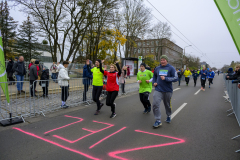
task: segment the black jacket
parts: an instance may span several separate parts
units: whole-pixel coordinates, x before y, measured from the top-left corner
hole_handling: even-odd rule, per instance
[[[40,85],[44,83],[46,83],[47,88],[48,87],[49,81],[48,82],[49,78],[49,69],[44,70],[42,71],[41,80],[42,80],[44,81],[40,81],[39,84]]]
[[[13,72],[16,72],[16,75],[24,76],[26,74],[26,70],[24,62],[19,62],[19,61],[16,63],[14,63],[13,68]]]
[[[8,73],[13,73],[13,68],[14,62],[12,61],[10,61],[7,66],[6,71]]]

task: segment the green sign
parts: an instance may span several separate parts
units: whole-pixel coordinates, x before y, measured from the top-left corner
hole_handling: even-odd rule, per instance
[[[238,50],[238,51],[240,55],[240,4],[240,0],[214,0],[225,22],[231,35]]]
[[[1,29],[0,32],[0,82],[7,82],[7,76],[6,72],[5,61],[3,49],[2,40]],[[4,93],[6,97],[8,103],[10,102],[9,99],[8,84],[9,83],[0,83],[0,87],[1,86]]]

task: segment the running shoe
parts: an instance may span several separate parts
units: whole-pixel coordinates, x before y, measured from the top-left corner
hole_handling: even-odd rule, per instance
[[[147,112],[148,113],[152,112],[151,111],[151,106],[149,106]]]
[[[101,110],[101,108],[102,108],[104,104],[102,102],[100,105],[100,109],[99,110]]]
[[[201,87],[201,90],[203,90],[203,87]]]
[[[143,112],[143,114],[147,114],[148,113],[148,109],[145,109]]]
[[[209,87],[210,89],[210,84]]]
[[[97,110],[94,115],[97,115],[101,112]]]
[[[202,90],[205,91],[205,89]]]
[[[158,121],[158,120],[154,123],[153,127],[156,128],[157,128],[162,125],[161,121]]]
[[[69,107],[70,106],[68,106],[65,104],[60,106],[64,109],[65,109]]]
[[[115,118],[117,114],[116,113],[112,113],[114,114],[111,114],[110,118]]]
[[[170,123],[171,123],[171,117],[168,116],[166,120],[165,121],[165,122]]]

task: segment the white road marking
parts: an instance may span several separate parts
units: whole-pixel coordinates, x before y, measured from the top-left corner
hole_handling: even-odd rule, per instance
[[[200,88],[194,95],[197,95],[201,90]]]
[[[186,103],[182,104],[171,116],[171,119],[173,119],[184,107],[188,104]]]
[[[177,88],[172,91],[176,91],[182,88]]]

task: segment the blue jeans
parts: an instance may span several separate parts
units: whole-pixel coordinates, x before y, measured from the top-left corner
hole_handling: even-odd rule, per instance
[[[179,84],[179,86],[181,82],[181,78],[178,78]]]
[[[22,90],[23,86],[23,84],[24,76],[16,75],[17,81],[17,90],[20,91]],[[20,81],[20,82],[19,83],[19,81]]]
[[[56,73],[52,73],[52,78],[55,83],[56,76]]]

